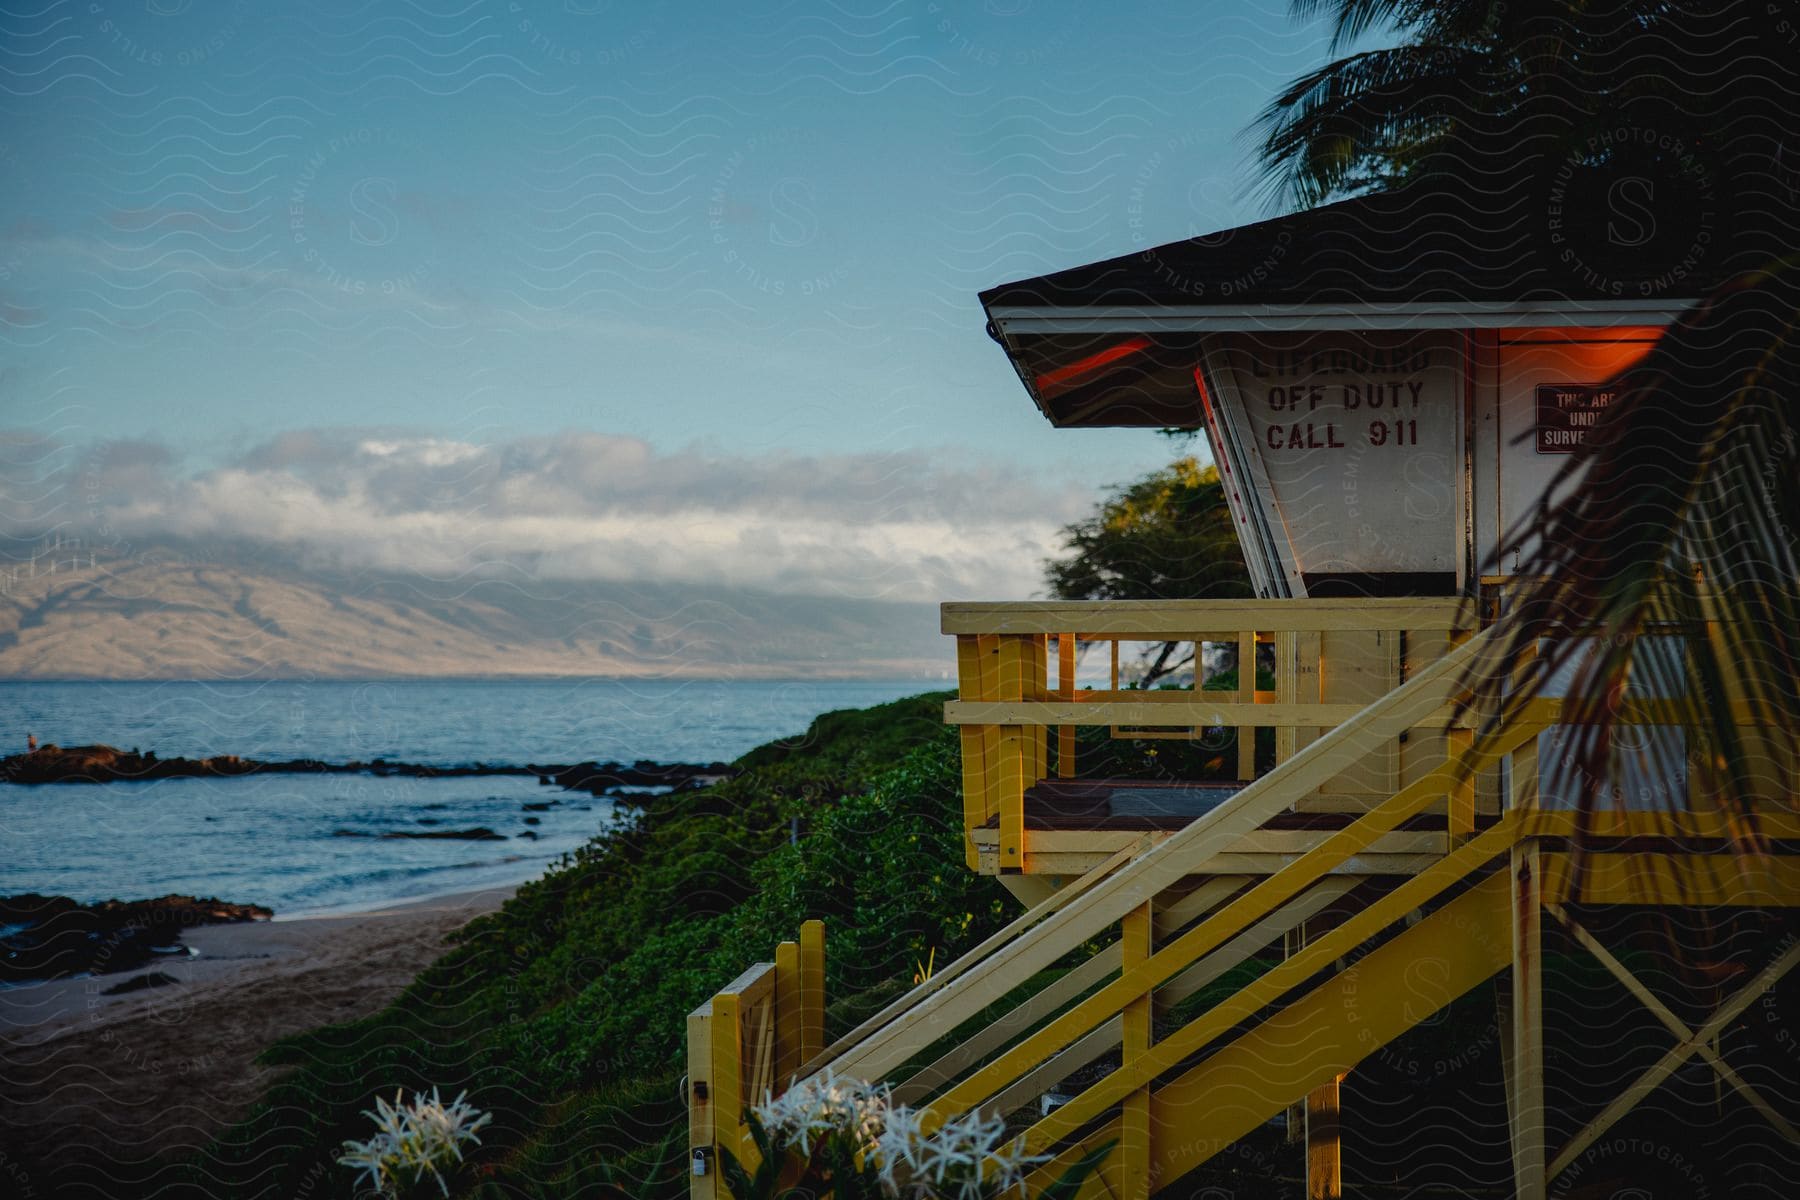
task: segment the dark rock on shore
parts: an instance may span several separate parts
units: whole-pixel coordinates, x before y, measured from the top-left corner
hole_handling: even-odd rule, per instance
[[[135,976],[103,990],[101,994],[108,996],[126,994],[137,991],[177,984],[178,980],[164,972],[152,971],[141,975]]]
[[[501,834],[487,827],[477,827],[463,830],[412,830],[383,832],[380,837],[386,839],[437,839],[491,841],[507,840],[507,835]]]
[[[501,834],[486,826],[458,830],[394,830],[377,833],[341,828],[333,830],[332,836],[342,838],[422,839],[492,841],[507,840],[507,835]],[[434,823],[425,821],[421,824]]]
[[[639,760],[629,765],[613,762],[588,762],[556,769],[550,777],[563,788],[630,802],[633,794],[622,789],[665,789],[669,791],[696,790],[731,777],[736,772],[727,764],[718,761],[708,764],[659,763],[648,760]]]
[[[174,894],[154,899],[127,902],[114,899],[88,906],[67,897],[29,893],[0,899],[0,926],[8,927],[0,937],[0,981],[13,982],[52,978],[86,972],[105,973],[134,970],[158,958],[187,953],[180,943],[181,931],[192,926],[270,919],[270,908]]]

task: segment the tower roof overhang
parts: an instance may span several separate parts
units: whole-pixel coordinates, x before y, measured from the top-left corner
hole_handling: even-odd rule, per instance
[[[1674,280],[1660,263],[1627,261],[1602,273],[1570,259],[1565,237],[1526,201],[1505,195],[1472,199],[1449,191],[1417,188],[1357,198],[992,288],[980,294],[990,334],[1001,344],[1040,411],[1057,427],[1190,425],[1194,414],[1194,368],[1206,334],[1314,331],[1660,327],[1742,268],[1741,256],[1714,251]]]

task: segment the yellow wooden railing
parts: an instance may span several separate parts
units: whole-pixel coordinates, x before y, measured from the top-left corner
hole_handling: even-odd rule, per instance
[[[1727,846],[1753,835],[1767,845],[1800,838],[1800,818],[1787,794],[1749,815],[1714,812],[1610,812],[1587,817],[1535,808],[1535,742],[1564,719],[1564,702],[1538,699],[1485,729],[1451,729],[1431,743],[1426,766],[1273,874],[1221,874],[1214,867],[1235,845],[1382,745],[1460,708],[1468,682],[1504,633],[1490,629],[1449,648],[1391,692],[1332,725],[1205,815],[1154,842],[1149,834],[1118,851],[800,1066],[890,1084],[896,1100],[922,1107],[927,1129],[976,1109],[1014,1116],[1031,1152],[1052,1156],[1029,1184],[1035,1194],[1072,1162],[1108,1142],[1117,1144],[1082,1196],[1143,1197],[1214,1155],[1283,1108],[1329,1086],[1362,1059],[1509,963],[1534,939],[1538,913],[1567,903],[1800,905],[1800,855],[1775,854],[1748,877]],[[1019,674],[1021,697],[956,702],[1006,706],[983,714],[1002,741],[1020,730],[1116,715],[1133,697],[1030,699]],[[1432,810],[1445,812],[1431,859],[1414,873],[1373,883],[1352,864],[1410,822]],[[1157,1019],[1246,961],[1279,951],[1286,938],[1287,956],[1237,991],[1159,1038]],[[1015,628],[1022,617],[991,612],[968,619],[1000,630],[968,633],[975,654],[1025,662],[1044,631]],[[1541,1032],[1516,1036],[1509,1086],[1541,1107]],[[1517,768],[1507,811],[1481,815],[1472,802],[1475,781],[1496,777],[1502,764]],[[1621,724],[1666,725],[1680,720],[1673,702],[1635,700],[1617,707]],[[1514,1130],[1521,1179],[1569,1158],[1545,1159],[1540,1121],[1535,1138]],[[1178,623],[1139,617],[1119,636],[1172,633]],[[1089,1082],[1051,1108],[1037,1105],[1082,1070]],[[1408,963],[1432,961],[1433,986],[1423,989]],[[741,1078],[753,1049],[741,1036],[732,1059]],[[1176,697],[1182,721],[1200,718],[1197,699]],[[1294,622],[1325,620],[1324,612],[1288,609]],[[1096,1079],[1090,1068],[1110,1054],[1118,1064]],[[1014,638],[1015,650],[983,645],[982,638]],[[1069,968],[1075,947],[1103,947]],[[1733,708],[1739,724],[1759,725],[1758,714]],[[1571,849],[1578,836],[1588,851],[1578,867]],[[1537,1020],[1541,1004],[1512,1002]]]
[[[687,1016],[688,1079],[692,1195],[698,1198],[725,1194],[719,1180],[719,1149],[729,1150],[749,1171],[755,1168],[758,1153],[745,1124],[749,1107],[785,1090],[796,1074],[824,1049],[824,926],[815,920],[803,923],[798,941],[779,944],[774,962],[757,963]]]
[[[1516,808],[1483,827],[1456,804],[1477,777],[1530,746],[1564,716],[1562,701],[1537,701],[1480,738],[1442,740],[1436,765],[1274,875],[1207,877],[1204,867],[1237,839],[1364,752],[1372,740],[1388,738],[1452,707],[1491,634],[1476,636],[1166,841],[1103,864],[955,964],[950,978],[920,987],[827,1051],[834,1073],[892,1082],[897,1099],[926,1105],[926,1127],[977,1108],[1005,1113],[1032,1112],[1025,1134],[1030,1151],[1054,1154],[1033,1183],[1041,1188],[1073,1160],[1111,1140],[1119,1145],[1083,1195],[1147,1195],[1151,1178],[1169,1181],[1321,1085],[1510,962],[1508,856],[1526,843],[1573,836],[1577,815]],[[1159,1042],[1151,1021],[1349,894],[1356,881],[1331,874],[1408,821],[1444,802],[1450,815],[1437,861],[1303,942],[1285,960]],[[1680,894],[1689,903],[1744,902],[1743,882],[1723,873],[1730,855],[1697,853],[1692,860],[1717,874],[1718,887],[1680,868],[1668,854],[1633,852],[1627,868],[1600,854],[1579,881],[1568,853],[1552,849],[1541,857],[1545,897],[1613,903],[1648,902]],[[1611,813],[1582,830],[1588,838],[1726,838],[1744,831],[1719,813]],[[1360,977],[1294,993],[1321,971],[1419,912],[1429,914],[1364,961]],[[1120,1064],[1044,1115],[1031,1108],[1035,1101],[1111,1051]],[[1086,941],[1107,946],[1021,1001],[1016,989]],[[1756,897],[1790,905],[1800,894],[1800,861],[1776,865]],[[1444,967],[1442,995],[1421,996],[1404,963],[1423,956]],[[1676,716],[1668,703],[1633,702],[1618,712],[1623,723],[1665,724]],[[1791,808],[1758,813],[1765,838],[1800,834]],[[1361,1028],[1343,1030],[1344,992],[1361,987]],[[1012,1007],[971,1034],[961,1026],[1010,994]],[[1207,1053],[1225,1034],[1270,1011],[1243,1039]],[[1277,1071],[1270,1063],[1299,1042],[1312,1048]],[[1182,1138],[1157,1144],[1151,1128],[1182,1128]]]
[[[1800,836],[1800,816],[1788,795],[1745,812],[1550,812],[1523,806],[1457,843],[1436,864],[1354,911],[1230,996],[1155,1044],[1130,1041],[1129,1014],[1139,1004],[1159,1013],[1185,998],[1347,890],[1322,890],[1332,866],[1467,777],[1516,753],[1562,719],[1564,704],[1547,700],[1529,705],[1504,727],[1450,757],[1432,778],[1406,789],[1286,870],[1256,882],[1163,946],[1148,941],[1133,955],[1131,923],[1121,921],[1111,981],[936,1095],[927,1124],[979,1107],[1011,1112],[1124,1042],[1120,1066],[1028,1126],[1027,1149],[1054,1155],[1027,1183],[1032,1194],[1097,1147],[1117,1140],[1120,1156],[1082,1196],[1143,1196],[1140,1178],[1173,1179],[1225,1149],[1270,1116],[1338,1078],[1377,1049],[1516,960],[1520,911],[1514,880],[1529,859],[1533,903],[1556,913],[1566,903],[1790,908],[1800,903],[1800,855],[1780,854],[1748,863],[1729,847],[1749,836],[1786,842]],[[1419,922],[1303,994],[1296,990],[1411,916]],[[1669,705],[1641,704],[1621,709],[1625,724],[1665,724],[1674,716]],[[1134,1122],[1134,1105],[1182,1137],[1152,1145],[1149,1117]],[[1423,988],[1410,963],[1431,962],[1432,986]],[[1577,1144],[1557,1157],[1564,1166],[1581,1147]],[[1255,1020],[1231,1042],[1220,1039]]]
[[[1107,727],[1117,738],[1195,737],[1215,728],[1236,731],[1236,779],[1249,782],[1256,774],[1254,729],[1272,728],[1277,766],[1442,655],[1453,639],[1464,606],[1456,599],[951,603],[942,606],[942,630],[957,639],[959,697],[946,705],[946,720],[961,729],[965,846],[969,869],[980,868],[973,830],[997,822],[1001,872],[1029,870],[1029,849],[1023,793],[1048,777],[1076,778],[1076,729],[1085,726]],[[1170,641],[1196,644],[1195,676],[1198,680],[1202,645],[1232,646],[1238,665],[1237,691],[1137,690],[1120,686],[1120,645]],[[1402,786],[1406,770],[1398,740],[1375,747],[1318,786],[1307,807],[1358,811]],[[1108,688],[1077,687],[1077,650],[1092,645],[1102,646],[1108,662]],[[1273,644],[1274,688],[1257,690],[1257,645]]]
[[[1491,635],[1482,635],[1449,652],[1380,703],[1367,708],[1185,828],[1134,857],[1123,853],[1016,921],[1013,936],[992,939],[955,964],[957,973],[918,988],[877,1027],[865,1030],[831,1062],[836,1073],[871,1079],[891,1079],[912,1057],[1088,939],[1105,939],[1156,898],[1188,884],[1195,872],[1290,805],[1293,795],[1314,789],[1374,741],[1393,737],[1444,709],[1457,693],[1459,681]],[[1461,783],[1460,763],[1446,763],[1307,854],[1300,864],[1262,882],[1256,893],[1259,902],[1278,896],[1270,911],[1317,878]],[[1165,908],[1163,923],[1199,917],[1243,888],[1245,879],[1207,882]],[[1139,981],[1167,965],[1158,985],[1204,952],[1189,940],[1182,950],[1194,949],[1179,966],[1166,953],[1132,970]],[[1104,977],[1106,965],[1075,968]]]

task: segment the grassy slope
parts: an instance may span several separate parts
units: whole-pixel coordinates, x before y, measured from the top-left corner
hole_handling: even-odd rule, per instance
[[[710,790],[662,802],[631,827],[603,836],[493,916],[483,918],[391,1008],[365,1021],[325,1029],[278,1044],[268,1057],[295,1068],[253,1117],[221,1138],[199,1165],[203,1190],[213,1195],[343,1194],[351,1172],[332,1163],[341,1140],[369,1132],[361,1113],[378,1091],[438,1087],[448,1096],[467,1087],[472,1103],[497,1114],[462,1190],[494,1195],[567,1195],[609,1183],[632,1196],[685,1195],[685,1109],[679,1092],[685,1014],[752,962],[764,959],[809,916],[827,921],[828,997],[850,1004],[909,980],[916,961],[936,946],[940,962],[998,926],[1012,906],[993,880],[972,876],[962,865],[956,745],[941,721],[941,695],[822,716],[803,737],[759,748],[740,760],[744,775]],[[799,845],[789,845],[790,817],[804,828]]]

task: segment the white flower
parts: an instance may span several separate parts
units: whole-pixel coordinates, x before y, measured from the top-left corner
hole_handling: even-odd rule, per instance
[[[480,1142],[477,1132],[493,1118],[466,1104],[466,1091],[446,1106],[435,1087],[429,1100],[416,1093],[412,1104],[404,1104],[399,1090],[392,1105],[377,1096],[375,1110],[365,1114],[376,1123],[377,1133],[365,1142],[345,1141],[339,1164],[359,1168],[360,1175],[367,1175],[372,1186],[385,1193],[397,1192],[405,1172],[415,1181],[430,1173],[447,1197],[450,1191],[438,1167],[452,1159],[461,1162],[463,1142]]]
[[[876,1167],[882,1190],[898,1200],[986,1200],[1016,1189],[1023,1195],[1027,1169],[1050,1158],[1026,1154],[1023,1135],[1007,1141],[1005,1119],[976,1110],[946,1122],[936,1133],[927,1137],[922,1128],[924,1112],[891,1102],[890,1088],[834,1076],[828,1071],[795,1085],[779,1098],[768,1096],[752,1110],[778,1149],[792,1148],[809,1157],[817,1144],[833,1137],[845,1137],[854,1152]]]
[[[921,1115],[917,1110],[898,1105],[888,1112],[884,1128],[873,1150],[882,1186],[894,1196],[904,1196],[910,1183],[922,1177],[923,1162],[918,1152],[926,1140],[920,1128]]]
[[[997,1145],[986,1155],[993,1168],[990,1181],[997,1196],[1015,1188],[1022,1198],[1026,1193],[1026,1176],[1030,1168],[1051,1160],[1051,1155],[1031,1155],[1026,1152],[1025,1137],[1021,1134],[1008,1143]]]
[[[829,1069],[790,1088],[779,1099],[765,1095],[764,1102],[753,1109],[777,1147],[797,1147],[803,1155],[810,1155],[815,1143],[836,1133],[846,1136],[859,1153],[873,1145],[883,1129],[889,1108],[889,1087],[876,1087],[856,1079],[834,1077]]]
[[[1004,1120],[996,1116],[990,1119],[977,1109],[946,1122],[929,1140],[924,1148],[925,1172],[940,1196],[948,1193],[945,1185],[954,1185],[957,1197],[979,1197],[982,1178],[981,1165],[988,1152],[1005,1132]]]
[[[1023,1195],[1026,1169],[1049,1158],[1026,1154],[1023,1136],[1005,1142],[1006,1124],[998,1115],[989,1116],[977,1110],[946,1122],[935,1134],[926,1137],[921,1131],[921,1113],[900,1106],[889,1111],[886,1129],[875,1150],[883,1186],[894,1195],[914,1200],[974,1200],[999,1195],[1017,1187]]]

